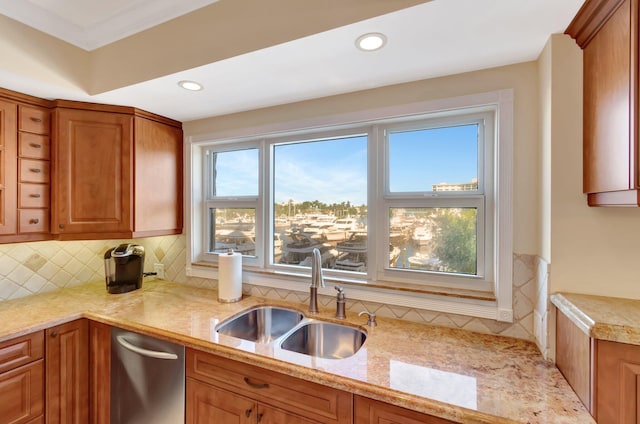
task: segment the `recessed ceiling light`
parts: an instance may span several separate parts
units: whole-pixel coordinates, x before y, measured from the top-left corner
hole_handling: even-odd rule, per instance
[[[183,80],[178,83],[179,86],[187,90],[192,91],[199,91],[203,89],[202,85],[198,83],[193,81]]]
[[[368,33],[360,36],[356,41],[356,46],[360,49],[364,51],[374,51],[382,48],[386,43],[387,39],[385,35],[381,33]]]

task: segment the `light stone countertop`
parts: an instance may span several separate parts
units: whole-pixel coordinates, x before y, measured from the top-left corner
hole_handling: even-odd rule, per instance
[[[640,345],[640,300],[569,293],[556,293],[551,296],[552,303],[586,334],[592,338],[636,345]]]
[[[364,327],[365,317],[350,316],[342,323],[358,326],[368,333],[366,343],[354,356],[341,360],[317,358],[216,334],[215,328],[217,324],[255,305],[264,304],[298,309],[308,317],[334,321],[333,310],[323,310],[317,314],[306,313],[306,305],[265,299],[249,296],[236,303],[217,303],[215,291],[157,280],[145,280],[143,288],[130,293],[113,295],[106,292],[102,281],[49,293],[8,301],[0,302],[0,341],[83,317],[130,330],[137,331],[226,357],[450,420],[465,423],[511,423],[586,424],[595,422],[555,366],[545,361],[534,344],[521,340],[383,318],[379,320],[376,328]]]

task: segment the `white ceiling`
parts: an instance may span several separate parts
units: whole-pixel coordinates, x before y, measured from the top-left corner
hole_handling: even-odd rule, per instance
[[[62,98],[133,106],[183,121],[276,105],[416,80],[535,60],[551,34],[562,33],[585,0],[435,0],[420,5],[207,65],[93,96],[67,88],[48,86],[8,72],[0,67],[0,86],[46,98]],[[88,50],[110,43],[216,1],[211,0],[38,0],[0,0],[0,13]],[[361,52],[355,48],[354,41],[359,35],[372,31],[385,33],[388,39],[386,47],[378,52]],[[176,85],[182,79],[198,80],[206,88],[199,92],[187,92]]]

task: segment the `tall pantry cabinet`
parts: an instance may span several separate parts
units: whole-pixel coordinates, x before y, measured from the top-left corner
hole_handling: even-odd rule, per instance
[[[52,215],[52,232],[62,240],[94,238],[129,238],[182,233],[182,130],[179,122],[128,107],[100,105],[68,101],[57,101],[54,116],[55,152]]]

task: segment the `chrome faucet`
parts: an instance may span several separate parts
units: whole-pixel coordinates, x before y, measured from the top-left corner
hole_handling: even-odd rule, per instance
[[[320,251],[315,247],[312,252],[311,282],[310,289],[310,295],[309,312],[316,313],[318,312],[317,295],[317,291],[318,287],[325,287],[325,285],[322,273],[322,260]]]
[[[339,319],[345,319],[346,317],[345,307],[346,303],[346,299],[344,291],[344,289],[338,286],[335,286],[335,288],[338,293],[337,292],[336,305],[336,313],[335,317]]]

